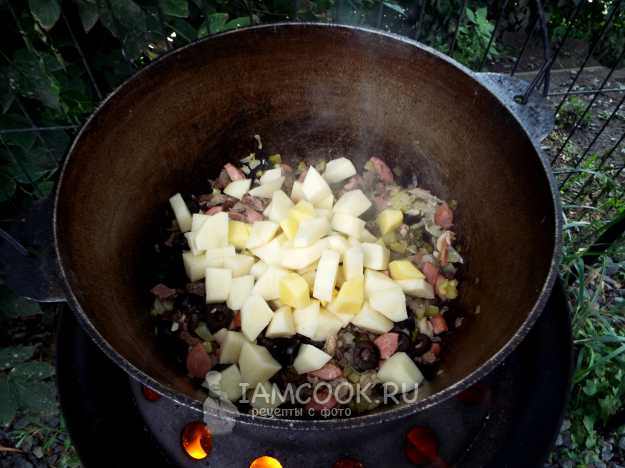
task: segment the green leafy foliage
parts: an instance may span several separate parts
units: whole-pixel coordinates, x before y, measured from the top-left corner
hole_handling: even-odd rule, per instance
[[[459,28],[457,39],[457,47],[454,52],[454,58],[467,65],[472,66],[478,65],[482,59],[485,53],[494,30],[494,24],[489,21],[487,17],[488,13],[487,9],[483,7],[476,10],[467,7],[465,11],[466,20]],[[500,53],[495,43],[493,43],[488,50],[487,58],[490,59],[497,57]]]
[[[56,23],[60,17],[61,13],[61,8],[59,0],[29,0],[30,11],[39,24],[46,30],[50,30]]]

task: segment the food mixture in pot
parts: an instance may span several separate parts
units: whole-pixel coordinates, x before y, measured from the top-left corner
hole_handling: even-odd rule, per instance
[[[447,335],[462,323],[452,305],[458,294],[457,268],[463,261],[455,244],[453,202],[445,202],[391,168],[379,157],[370,158],[360,172],[349,158],[303,161],[294,166],[283,163],[280,155],[263,156],[259,139],[257,151],[235,164],[227,163],[217,178],[207,183],[204,193],[194,195],[176,194],[170,198],[166,223],[155,246],[154,273],[159,277],[150,292],[155,296],[151,312],[160,346],[215,397],[232,402],[243,412],[264,410],[266,415],[277,408],[300,408],[306,417],[337,409],[350,409],[341,415],[360,414],[387,403],[386,395],[412,395],[425,378],[432,379],[440,370],[437,366]],[[288,388],[301,391],[288,399],[285,393]]]

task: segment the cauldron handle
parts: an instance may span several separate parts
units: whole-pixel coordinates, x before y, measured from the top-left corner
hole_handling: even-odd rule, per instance
[[[555,122],[554,117],[554,111],[551,105],[540,93],[534,92],[525,104],[521,103],[519,98],[524,94],[529,83],[519,78],[505,74],[493,73],[474,73],[475,78],[479,81],[498,97],[521,122],[523,126],[538,146],[542,140],[550,134],[554,127]]]
[[[52,230],[52,218],[54,202],[54,197],[50,196],[44,199],[34,202],[26,214],[3,226],[0,241],[0,256],[5,284],[17,294],[28,299],[39,302],[62,302],[66,300],[66,296],[62,286],[60,271],[55,254]]]

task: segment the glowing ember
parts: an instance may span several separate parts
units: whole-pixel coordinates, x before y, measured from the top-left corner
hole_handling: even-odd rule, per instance
[[[350,458],[342,458],[344,459],[340,459],[334,464],[333,468],[364,468],[364,464],[361,462],[357,460]]]
[[[162,396],[152,389],[144,385],[142,387],[142,392],[144,397],[149,401],[156,401],[160,399],[161,397]]]
[[[200,460],[206,458],[211,453],[212,447],[212,437],[210,431],[202,421],[195,421],[186,425],[182,432],[182,446],[185,451],[191,458]]]
[[[432,430],[426,427],[416,426],[407,433],[406,438],[405,452],[407,457],[413,464],[418,465],[430,463],[438,459],[438,444],[436,436]]]
[[[276,459],[272,457],[267,456],[263,456],[256,459],[250,464],[250,468],[282,468],[282,464]]]

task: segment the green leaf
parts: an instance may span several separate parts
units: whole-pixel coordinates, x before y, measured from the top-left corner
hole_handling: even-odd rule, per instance
[[[139,5],[130,0],[109,0],[97,3],[100,5],[100,18],[104,26],[118,39],[122,39],[129,34],[142,35],[147,31],[146,22],[146,15]]]
[[[225,31],[239,28],[249,26],[251,23],[249,15],[244,17],[239,17],[227,22],[224,26],[222,30]]]
[[[17,399],[19,406],[37,413],[45,413],[50,414],[58,411],[56,400],[56,387],[54,382],[35,382],[16,379],[11,381],[16,392]]]
[[[476,21],[475,15],[473,11],[469,8],[468,7],[465,11],[465,14],[466,16],[470,21],[475,23]]]
[[[229,16],[227,13],[213,13],[207,17],[208,27],[208,31],[212,34],[217,33],[223,31]]]
[[[61,13],[61,7],[58,0],[29,0],[29,4],[31,13],[44,30],[50,30],[55,25],[59,18]]]
[[[400,15],[402,16],[406,16],[406,9],[400,5],[394,2],[386,1],[385,0],[384,5],[384,6],[394,11]]]
[[[98,21],[100,16],[97,5],[95,3],[91,3],[84,0],[78,0],[79,13],[80,17],[83,28],[85,32],[89,32],[95,25]]]
[[[30,362],[26,362],[16,365],[9,375],[9,379],[13,380],[16,379],[33,381],[34,380],[43,380],[52,376],[55,374],[55,370],[53,366],[47,362],[31,361]]]
[[[9,369],[20,363],[29,360],[34,354],[37,346],[13,346],[15,347],[1,348],[0,351],[0,370]]]
[[[189,15],[189,6],[187,0],[159,0],[159,5],[162,10],[166,15],[171,16],[182,18],[187,18]]]
[[[17,411],[17,402],[8,379],[4,376],[0,376],[0,427],[11,423],[15,416]]]
[[[6,201],[12,198],[15,193],[17,186],[16,182],[13,176],[4,171],[0,171],[0,202]]]

